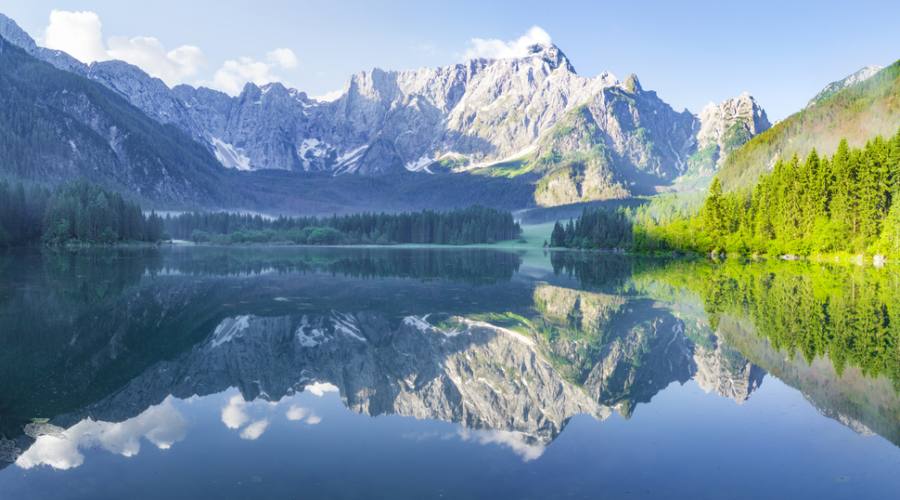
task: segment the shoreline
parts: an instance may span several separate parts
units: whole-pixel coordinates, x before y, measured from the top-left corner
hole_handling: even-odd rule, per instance
[[[851,264],[859,266],[869,266],[877,268],[881,268],[899,263],[900,258],[892,257],[879,254],[869,254],[865,253],[853,254],[844,253],[804,255],[790,254],[781,255],[724,253],[719,254],[690,251],[637,251],[621,249],[551,247],[545,247],[544,250],[557,251],[584,252],[604,253],[637,256],[645,256],[696,259],[702,259],[716,262],[742,260],[749,262],[773,261],[792,262],[806,262],[826,264]]]

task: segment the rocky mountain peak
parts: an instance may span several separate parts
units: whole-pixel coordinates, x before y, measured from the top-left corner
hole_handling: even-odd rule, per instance
[[[622,85],[624,89],[632,93],[642,92],[643,90],[636,74],[632,73],[631,72],[625,80]]]
[[[30,53],[37,49],[36,43],[15,21],[0,13],[0,36],[14,45],[18,46]]]
[[[561,67],[572,73],[576,73],[575,69],[567,57],[556,45],[552,44],[537,44],[531,45],[528,49],[528,57],[537,57],[547,63],[551,69],[556,69]]]
[[[748,129],[754,136],[771,126],[765,112],[752,95],[745,91],[738,96],[727,99],[718,104],[712,103],[708,104],[700,114],[700,119],[702,124],[701,131],[698,135],[698,141],[702,143],[706,139],[713,136],[718,138],[726,131],[728,127],[738,122],[745,124]]]
[[[868,65],[842,79],[830,83],[817,94],[808,102],[807,107],[812,106],[832,95],[848,87],[864,82],[885,68],[878,65]]]
[[[87,66],[66,53],[58,50],[49,49],[37,46],[35,42],[15,21],[0,13],[0,36],[8,41],[12,44],[24,50],[28,54],[51,64],[60,69],[78,74],[83,76],[87,71]]]
[[[730,152],[738,148],[754,136],[768,129],[771,125],[764,110],[749,93],[743,92],[738,96],[724,100],[720,103],[709,103],[699,114],[699,130],[697,134],[697,152],[691,157],[689,169],[692,173],[704,175],[713,173],[721,164]]]

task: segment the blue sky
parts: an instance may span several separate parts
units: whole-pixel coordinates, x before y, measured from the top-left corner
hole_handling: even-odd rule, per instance
[[[632,72],[638,75],[645,89],[652,89],[673,106],[698,112],[704,104],[750,91],[776,120],[797,110],[824,85],[869,64],[887,65],[900,57],[900,1],[813,2],[775,1],[733,2],[666,2],[466,1],[444,2],[410,1],[297,1],[275,0],[132,2],[128,1],[0,0],[0,11],[11,17],[37,39],[81,52],[85,58],[123,56],[140,59],[170,83],[199,83],[234,89],[245,79],[277,79],[317,96],[341,88],[352,73],[374,67],[401,69],[449,64],[458,61],[473,48],[473,39],[515,40],[537,25],[566,53],[580,74],[590,76],[607,70],[622,78]],[[93,13],[87,17],[59,16],[51,23],[51,10]]]

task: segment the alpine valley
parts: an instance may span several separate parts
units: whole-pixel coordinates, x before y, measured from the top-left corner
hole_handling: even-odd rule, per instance
[[[652,91],[644,89],[634,74],[621,80],[608,72],[592,77],[580,76],[567,56],[553,44],[533,44],[523,58],[475,59],[445,67],[398,71],[375,69],[354,74],[339,98],[325,103],[277,83],[245,86],[239,96],[183,85],[172,88],[133,65],[116,60],[84,64],[64,52],[42,48],[12,20],[0,14],[0,83],[3,87],[2,176],[52,184],[79,177],[115,187],[155,207],[241,208],[282,212],[332,213],[376,209],[448,208],[476,203],[502,208],[523,208],[619,199],[705,185],[730,152],[771,127],[764,111],[749,93],[708,106],[698,114],[675,110]]]

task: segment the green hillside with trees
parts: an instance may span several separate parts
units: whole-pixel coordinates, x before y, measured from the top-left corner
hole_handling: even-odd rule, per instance
[[[786,354],[788,359],[802,359],[808,364],[821,357],[830,360],[839,376],[849,367],[856,367],[869,377],[885,377],[900,392],[900,320],[900,282],[896,273],[885,273],[869,267],[839,266],[817,263],[787,263],[775,260],[748,265],[736,262],[727,262],[715,265],[699,262],[646,267],[637,273],[635,280],[639,289],[642,283],[666,283],[682,293],[697,293],[702,300],[704,311],[713,329],[720,332],[720,320],[730,317],[749,320],[758,336],[767,340],[771,347]],[[890,420],[896,436],[897,424],[895,406]]]
[[[771,172],[763,174],[753,188],[725,191],[718,177],[714,180],[699,211],[655,210],[657,216],[646,216],[654,211],[653,204],[635,210],[614,212],[586,211],[579,219],[555,226],[550,243],[556,247],[585,248],[625,248],[638,251],[688,251],[702,253],[719,253],[783,255],[805,255],[843,253],[864,253],[900,256],[900,130],[891,138],[876,137],[860,148],[851,148],[846,140],[840,141],[833,156],[820,156],[815,149],[802,160],[796,155],[786,161],[778,160]]]
[[[850,148],[846,140],[841,141],[832,157],[820,157],[814,149],[802,162],[796,155],[787,161],[777,161],[772,173],[764,174],[753,189],[725,192],[717,177],[714,181],[699,214],[664,224],[635,226],[635,244],[640,249],[675,249],[702,252],[781,255],[788,254],[805,255],[844,252],[900,255],[900,203],[894,202],[900,199],[900,131],[889,140],[878,137],[870,141],[862,148]]]
[[[888,136],[895,133],[900,122],[900,60],[869,79],[834,94],[778,123],[729,155],[718,174],[723,190],[728,191],[753,186],[757,179],[780,159],[786,161],[794,155],[804,157],[815,149],[820,155],[833,153],[843,138],[850,146],[860,147],[877,135]]]

